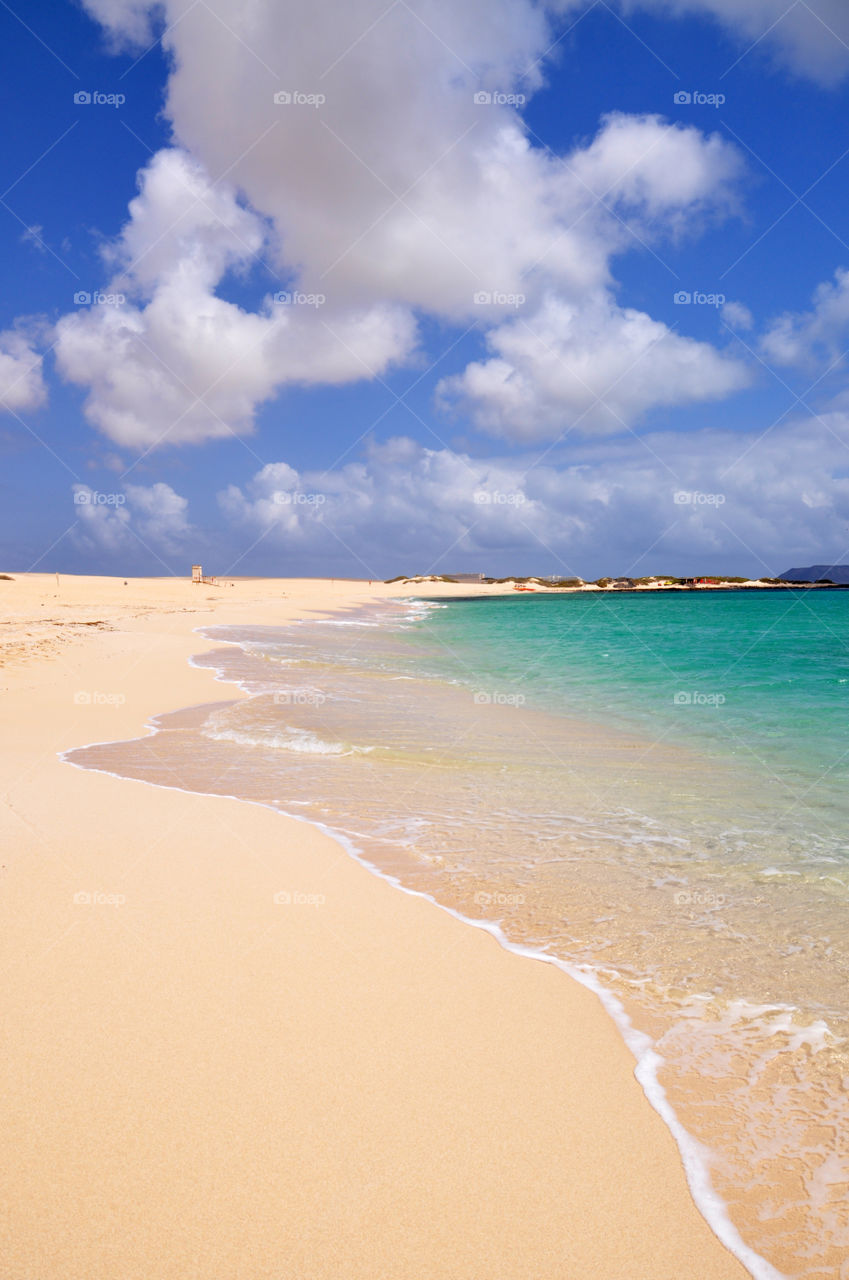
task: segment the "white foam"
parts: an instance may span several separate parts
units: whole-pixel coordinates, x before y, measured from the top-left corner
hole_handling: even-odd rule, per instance
[[[308,754],[340,756],[372,752],[373,747],[359,746],[323,739],[313,732],[291,726],[283,726],[281,730],[264,732],[258,728],[249,733],[233,729],[203,727],[200,731],[204,737],[216,741],[227,741],[248,747],[269,748]]]

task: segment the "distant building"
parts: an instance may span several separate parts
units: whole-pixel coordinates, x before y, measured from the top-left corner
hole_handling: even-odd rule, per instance
[[[485,575],[482,573],[457,573],[453,574],[443,575],[457,583],[483,583],[485,580]]]

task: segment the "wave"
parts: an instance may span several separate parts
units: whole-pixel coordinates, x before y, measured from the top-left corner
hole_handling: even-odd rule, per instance
[[[287,751],[315,755],[341,756],[370,753],[374,748],[324,739],[314,732],[287,725],[279,726],[273,729],[251,728],[250,732],[208,723],[200,731],[203,736],[213,741],[230,742],[243,746]]]

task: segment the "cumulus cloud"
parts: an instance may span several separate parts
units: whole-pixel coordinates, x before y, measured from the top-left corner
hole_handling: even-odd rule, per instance
[[[653,221],[661,220],[680,229],[691,224],[703,210],[734,206],[734,185],[742,170],[739,154],[718,134],[703,136],[697,129],[673,125],[658,115],[625,115],[616,111],[604,117],[602,129],[591,145],[573,154],[567,167],[597,199],[639,213],[646,232]]]
[[[843,475],[849,442],[849,414],[831,413],[827,418],[786,423],[761,437],[712,427],[686,437],[658,433],[603,442],[586,441],[570,453],[569,465],[512,458],[476,458],[452,449],[432,450],[404,437],[371,448],[364,460],[326,472],[297,472],[285,462],[266,465],[245,486],[231,486],[218,496],[222,511],[233,530],[252,542],[261,537],[269,553],[303,565],[307,556],[347,564],[350,571],[376,576],[397,572],[444,572],[456,568],[481,568],[495,573],[507,563],[526,572],[551,571],[595,577],[603,573],[682,571],[697,564],[727,572],[744,563],[755,573],[774,574],[789,566],[776,562],[776,547],[814,558],[827,548],[844,553],[849,509],[849,480]],[[623,561],[622,543],[629,547],[629,558]]]
[[[527,441],[542,440],[573,430],[611,434],[632,426],[648,409],[721,397],[748,384],[750,373],[745,366],[718,353],[709,345],[676,334],[641,311],[616,307],[607,294],[600,294],[578,307],[550,298],[533,317],[514,319],[488,333],[488,345],[495,355],[489,360],[470,364],[462,375],[442,380],[439,389],[442,400],[466,412],[480,428],[500,436]]]
[[[137,531],[142,538],[167,550],[175,549],[183,545],[191,530],[188,521],[188,501],[163,482],[157,482],[150,486],[127,484],[125,488],[132,520]]]
[[[821,366],[830,367],[845,353],[849,331],[849,270],[838,269],[833,282],[822,283],[815,291],[812,310],[801,313],[785,313],[773,322],[761,340],[761,350],[768,359],[779,365],[814,369]]]
[[[665,16],[703,15],[715,19],[737,39],[740,56],[761,58],[766,51],[779,63],[795,72],[828,86],[838,83],[849,70],[849,12],[843,0],[798,0],[794,3],[783,0],[620,0],[620,8],[624,16],[640,11],[658,12]],[[562,6],[572,10],[585,7],[586,0],[566,0]]]
[[[521,439],[559,433],[566,417],[609,430],[608,418],[584,412],[609,382],[606,361],[619,384],[614,413],[630,423],[654,404],[686,403],[728,392],[744,382],[742,367],[707,344],[680,339],[647,316],[618,306],[612,268],[614,256],[647,241],[696,229],[703,216],[728,214],[742,166],[729,142],[649,116],[609,116],[590,142],[559,158],[531,144],[521,118],[521,103],[541,82],[540,64],[554,36],[551,8],[524,0],[467,0],[453,7],[430,0],[387,8],[382,0],[352,0],[332,6],[332,20],[315,23],[307,0],[261,1],[247,10],[240,0],[165,0],[163,44],[173,59],[166,101],[178,147],[153,158],[111,259],[114,290],[128,295],[122,308],[95,307],[64,318],[57,329],[59,369],[88,390],[86,414],[113,441],[133,447],[195,442],[250,430],[257,407],[288,383],[332,383],[377,376],[415,352],[418,316],[481,328],[500,363],[475,363],[441,398],[466,403],[479,426]],[[218,296],[226,273],[250,264],[260,252],[282,280],[326,305],[246,310]],[[89,9],[117,35],[135,37],[145,8],[128,0],[90,0]],[[506,318],[520,295],[528,325],[552,339],[550,360],[522,349],[521,323]],[[493,406],[497,384],[531,393],[530,428],[507,405]],[[633,378],[610,355],[624,340],[626,361],[638,357],[643,373]],[[586,329],[604,354],[597,362],[587,353]],[[646,390],[653,378],[667,383],[651,397]],[[590,390],[575,390],[585,372]]]
[[[188,501],[162,481],[149,486],[127,484],[122,491],[108,492],[97,491],[85,484],[73,485],[74,510],[77,522],[72,535],[77,545],[86,551],[113,554],[130,552],[136,554],[140,548],[159,554],[181,551],[192,531],[188,519]]]
[[[33,341],[25,332],[13,329],[0,332],[0,410],[18,412],[37,408],[46,402],[47,396],[42,369],[42,357],[34,348]]]
[[[239,205],[231,188],[214,187],[197,161],[174,149],[158,153],[140,177],[140,196],[130,205],[130,220],[108,256],[115,271],[109,290],[65,317],[56,326],[56,364],[66,378],[90,389],[84,411],[102,432],[121,446],[138,448],[195,442],[251,431],[256,408],[285,381],[338,383],[382,372],[389,361],[409,351],[416,331],[411,318],[385,306],[325,319],[318,307],[275,305],[269,295],[262,311],[255,314],[217,296],[214,289],[228,270],[250,261],[260,250],[266,232],[259,218]]]
[[[741,54],[768,52],[785,67],[829,86],[839,81],[849,68],[849,15],[843,0],[807,0],[788,4],[786,0],[611,0],[625,18],[641,11],[676,17],[694,15],[711,17],[737,39]],[[518,2],[509,9],[493,6],[485,13],[489,21],[476,30],[481,14],[478,8],[462,14],[447,13],[434,3],[419,2],[415,7],[423,23],[451,44],[459,59],[468,47],[469,37],[477,38],[481,69],[498,69],[503,37],[512,38],[516,49],[514,70],[523,70],[532,60],[531,53],[546,47],[540,43],[547,13],[553,16],[571,15],[590,6],[592,0],[554,0],[538,6]],[[153,14],[162,8],[168,22],[182,21],[194,4],[194,0],[169,0],[161,5],[153,0],[84,0],[85,7],[109,30],[118,42],[143,44],[150,39]],[[351,5],[352,12],[334,14],[333,32],[337,33],[335,56],[344,52],[372,22],[379,22],[387,7],[376,0],[365,12]],[[295,23],[302,23],[311,16],[306,0],[288,5]],[[202,6],[223,22],[226,13],[218,3]],[[408,49],[405,66],[415,66],[418,49]],[[259,38],[256,46],[258,63],[265,50]]]

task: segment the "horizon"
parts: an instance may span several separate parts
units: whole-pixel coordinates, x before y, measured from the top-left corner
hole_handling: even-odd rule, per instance
[[[678,583],[692,581],[715,581],[734,584],[757,582],[777,583],[783,579],[789,585],[799,584],[844,586],[849,585],[849,564],[827,567],[847,570],[847,583],[840,583],[825,579],[792,579],[787,576],[794,570],[789,569],[778,575],[752,576],[705,571],[681,574],[653,573],[636,576],[624,573],[605,573],[594,579],[574,575],[570,578],[554,574],[522,573],[518,572],[501,575],[465,570],[435,574],[424,572],[396,574],[389,578],[369,578],[359,576],[294,574],[276,575],[208,573],[198,582],[194,582],[191,573],[148,574],[142,573],[99,574],[81,570],[18,570],[0,571],[0,579],[12,580],[29,576],[84,577],[103,577],[116,580],[153,581],[185,580],[196,585],[210,585],[211,581],[220,579],[236,582],[263,581],[314,581],[391,584],[400,581],[425,581],[429,579],[462,584],[462,579],[475,579],[483,583],[497,584],[512,581],[533,581],[555,585],[569,581],[583,585],[595,585],[601,582],[612,583],[629,579],[636,583],[652,581]],[[794,567],[796,571],[805,572],[824,567],[818,565]]]

